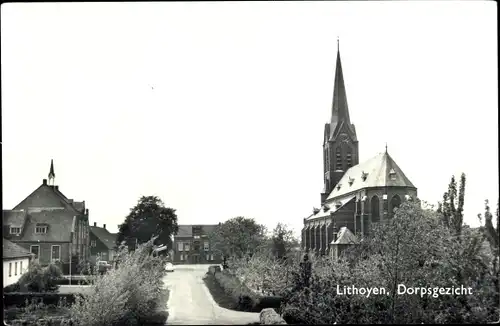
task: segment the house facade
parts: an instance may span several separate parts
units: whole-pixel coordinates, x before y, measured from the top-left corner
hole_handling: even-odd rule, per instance
[[[222,261],[222,257],[214,252],[213,253],[209,238],[209,234],[214,231],[217,225],[179,225],[179,229],[176,235],[174,235],[172,258],[172,263],[183,264],[220,264]]]
[[[94,225],[90,227],[90,258],[92,262],[96,261],[98,256],[100,261],[101,260],[110,262],[114,260],[114,256],[116,252],[116,243],[117,233],[110,233],[106,228],[106,224],[103,224],[103,227],[98,227],[96,222],[94,222]]]
[[[20,279],[21,275],[28,271],[30,260],[31,262],[32,255],[29,251],[22,247],[8,240],[3,239],[3,287],[16,283]]]
[[[323,174],[324,188],[321,194],[321,209],[314,208],[312,214],[303,220],[302,239],[301,243],[304,250],[316,255],[323,255],[327,254],[338,257],[343,249],[356,242],[370,231],[371,226],[393,217],[395,209],[405,200],[410,200],[417,197],[417,189],[407,177],[389,154],[386,146],[385,152],[380,153],[359,164],[359,149],[355,126],[351,123],[339,49],[337,55],[331,118],[329,123],[325,123],[323,141]]]
[[[34,260],[43,265],[56,262],[62,265],[64,273],[68,273],[70,264],[74,266],[80,261],[88,260],[90,256],[89,243],[89,211],[85,206],[85,201],[79,202],[67,198],[54,183],[53,163],[51,161],[51,172],[48,177],[52,184],[47,183],[47,179],[43,179],[42,184],[11,210],[3,210],[3,227],[4,235],[7,239],[34,254]]]

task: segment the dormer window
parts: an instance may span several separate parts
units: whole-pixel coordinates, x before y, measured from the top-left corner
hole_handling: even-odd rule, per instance
[[[326,212],[330,209],[329,206],[325,205],[323,207],[323,211]]]
[[[366,181],[366,179],[368,175],[369,174],[363,171],[361,176],[362,180],[362,181]]]
[[[10,234],[12,234],[17,235],[21,233],[21,228],[19,227],[10,227]]]
[[[349,182],[348,180],[349,186],[353,186],[352,185],[354,181],[354,178],[349,177]]]
[[[389,173],[390,180],[396,180],[396,172],[393,170],[395,169],[391,169]]]
[[[319,213],[320,209],[316,208],[313,208],[313,214],[315,214]]]
[[[46,226],[36,226],[35,229],[35,234],[43,234],[47,233],[47,231],[48,227]]]
[[[342,205],[343,204],[339,201],[338,200],[335,204],[336,209],[339,209]]]
[[[337,190],[340,190],[341,186],[340,182],[337,186]]]

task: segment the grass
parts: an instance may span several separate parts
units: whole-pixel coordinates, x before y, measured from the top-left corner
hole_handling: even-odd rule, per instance
[[[231,297],[227,295],[222,287],[218,283],[214,276],[214,275],[208,273],[204,276],[203,280],[213,298],[218,305],[223,308],[232,310],[236,310],[235,304]]]

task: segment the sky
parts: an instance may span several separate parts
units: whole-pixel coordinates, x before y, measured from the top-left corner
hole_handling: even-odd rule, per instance
[[[68,198],[86,201],[91,221],[114,232],[141,196],[156,195],[177,212],[179,224],[214,224],[238,216],[251,217],[271,229],[281,221],[298,232],[314,207],[319,207],[323,181],[322,145],[324,124],[330,119],[338,38],[351,120],[355,124],[359,143],[360,163],[387,149],[389,153],[416,187],[420,198],[435,204],[447,189],[451,176],[466,172],[465,223],[478,227],[477,214],[483,212],[485,198],[495,207],[499,196],[498,147],[497,5],[494,1],[398,2],[301,2],[14,3],[1,5],[2,125],[3,209],[11,209],[42,184],[53,158],[57,185]]]

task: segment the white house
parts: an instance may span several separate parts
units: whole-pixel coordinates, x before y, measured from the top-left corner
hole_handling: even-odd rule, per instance
[[[17,282],[23,273],[25,273],[28,269],[30,260],[32,255],[29,251],[14,243],[8,240],[3,239],[3,287],[10,285]]]

